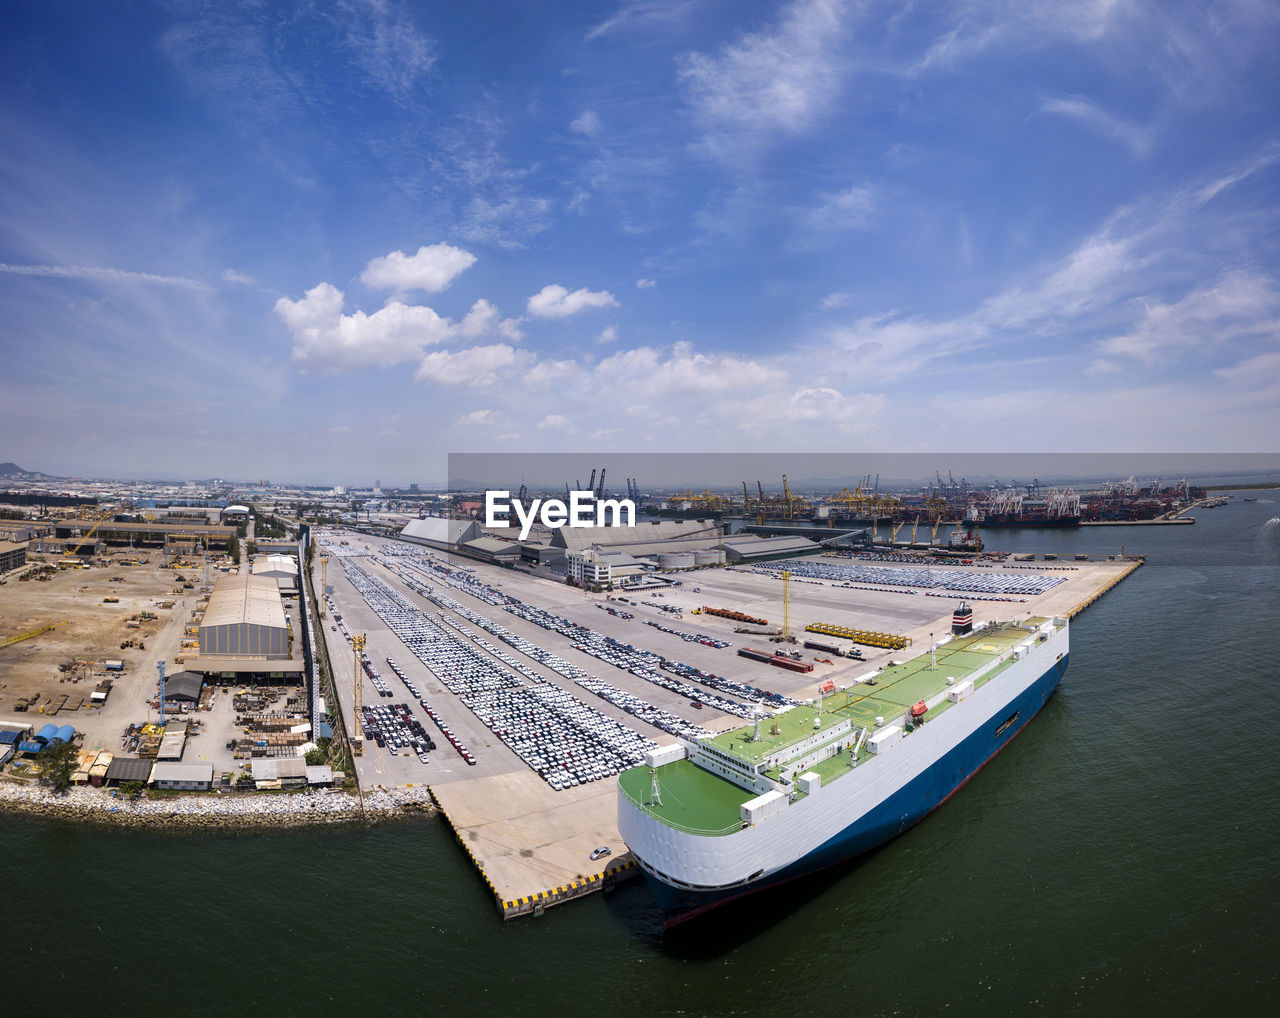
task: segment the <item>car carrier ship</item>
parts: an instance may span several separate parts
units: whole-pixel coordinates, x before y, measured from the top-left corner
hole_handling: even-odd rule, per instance
[[[943,802],[1013,738],[1052,695],[1068,665],[1069,625],[1065,618],[1031,618],[1015,623],[973,623],[972,609],[962,603],[954,613],[952,631],[927,652],[906,662],[893,662],[840,690],[825,682],[815,699],[713,737],[681,741],[649,752],[644,765],[623,772],[619,780],[618,827],[665,912],[668,927],[711,908],[865,853],[910,827]]]

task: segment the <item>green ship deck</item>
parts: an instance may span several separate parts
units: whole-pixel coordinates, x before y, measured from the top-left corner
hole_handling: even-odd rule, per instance
[[[754,768],[817,732],[829,732],[843,721],[850,721],[854,731],[874,728],[876,717],[886,718],[886,725],[900,719],[913,704],[937,698],[949,688],[948,677],[959,683],[972,679],[976,690],[1013,664],[1012,648],[1028,639],[1047,619],[1033,617],[1018,625],[984,629],[967,636],[956,638],[936,648],[936,665],[927,649],[911,660],[887,666],[874,676],[874,685],[865,682],[823,697],[820,714],[815,704],[795,707],[761,719],[758,740],[754,739],[755,725],[749,724],[699,741]],[[647,766],[625,770],[618,779],[621,790],[632,803],[672,828],[704,834],[727,834],[741,828],[741,806],[758,795],[685,759],[657,767],[661,804],[652,802],[652,780]],[[805,767],[804,771],[818,774],[824,787],[848,773],[871,755],[864,744],[855,763],[850,752],[840,752]],[[955,705],[944,696],[925,713],[926,723]],[[761,771],[775,783],[788,764]],[[1003,656],[1005,660],[983,672],[984,668]],[[816,715],[820,728],[813,728]]]

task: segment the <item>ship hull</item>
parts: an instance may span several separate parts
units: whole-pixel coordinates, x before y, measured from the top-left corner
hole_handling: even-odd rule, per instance
[[[1065,654],[1014,697],[998,706],[980,726],[913,778],[839,832],[788,865],[744,886],[721,890],[704,891],[673,887],[645,869],[645,876],[665,915],[664,925],[669,928],[724,904],[780,885],[869,852],[905,831],[937,808],[1012,740],[1043,706],[1056,689],[1069,661]]]

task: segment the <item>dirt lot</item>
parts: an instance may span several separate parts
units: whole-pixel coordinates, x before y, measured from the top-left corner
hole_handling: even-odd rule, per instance
[[[106,660],[124,660],[125,668],[112,698],[138,684],[140,693],[154,684],[156,662],[164,657],[170,671],[177,670],[173,659],[178,652],[184,618],[188,618],[203,590],[203,564],[175,569],[161,569],[162,555],[119,552],[96,559],[90,568],[62,568],[48,580],[21,581],[11,574],[0,590],[0,639],[54,623],[58,628],[0,649],[0,715],[19,721],[25,717],[12,711],[15,699],[38,695],[43,706],[62,693],[87,700],[94,686],[106,673]],[[28,562],[58,565],[61,555],[34,556]],[[158,618],[129,626],[129,620],[140,612],[150,612]],[[179,574],[193,581],[193,587],[174,594]],[[63,662],[89,662],[63,674],[58,667]],[[145,565],[124,565],[123,559],[148,559]],[[38,706],[24,718],[33,721],[40,715]],[[131,640],[136,644],[122,649],[121,643]],[[172,601],[172,607],[165,609],[160,603]],[[116,603],[103,602],[107,597],[119,599]]]

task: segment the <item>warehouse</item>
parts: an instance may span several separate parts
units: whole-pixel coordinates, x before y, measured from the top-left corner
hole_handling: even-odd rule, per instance
[[[197,791],[208,791],[212,784],[213,768],[211,763],[186,763],[156,762],[151,774],[150,783],[158,789]]]
[[[200,657],[248,657],[272,659],[288,659],[290,652],[289,630],[278,586],[273,579],[242,574],[233,574],[222,577],[215,586],[199,629]]]
[[[425,545],[440,551],[455,551],[460,544],[480,538],[484,536],[479,524],[471,520],[456,520],[434,517],[420,520],[411,520],[400,532],[400,537],[405,540]]]
[[[0,574],[22,567],[26,564],[27,544],[5,540],[0,540]]]
[[[492,564],[512,565],[520,558],[521,548],[519,544],[492,537],[479,537],[459,544],[458,550],[464,554]]]
[[[165,678],[165,697],[166,703],[198,703],[204,680],[203,674],[190,671],[181,671]]]
[[[116,786],[133,781],[148,782],[153,766],[152,761],[146,759],[118,756],[110,762],[105,777],[105,783],[109,786]]]
[[[292,556],[280,554],[259,555],[252,565],[252,576],[273,579],[282,593],[296,593],[298,585],[298,569],[297,562]]]
[[[301,786],[307,783],[307,765],[302,757],[287,757],[285,758],[265,758],[255,759],[250,763],[256,789],[276,789]]]
[[[747,535],[740,535],[724,542],[724,552],[729,563],[758,562],[819,553],[823,548],[816,542],[803,537],[789,536],[765,538]]]

